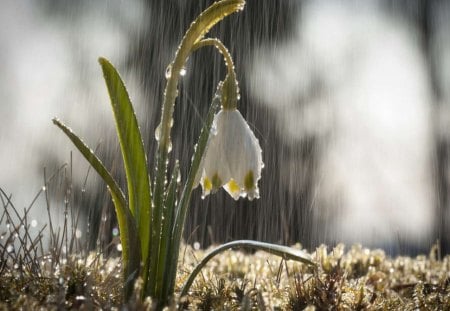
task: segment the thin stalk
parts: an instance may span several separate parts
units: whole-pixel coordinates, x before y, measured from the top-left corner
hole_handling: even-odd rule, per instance
[[[168,258],[170,259],[169,272],[167,275],[168,282],[165,282],[165,287],[164,291],[169,295],[173,294],[177,266],[179,254],[179,247],[181,240],[184,225],[191,194],[198,171],[207,143],[214,116],[220,105],[226,102],[229,108],[237,106],[237,93],[238,95],[236,76],[231,55],[227,49],[219,39],[215,38],[208,38],[198,42],[192,47],[193,51],[205,46],[215,46],[223,56],[227,69],[227,75],[224,82],[220,84],[215,98],[208,113],[207,121],[200,136],[196,152],[193,159],[190,172],[178,206],[175,221],[174,230],[172,236],[172,252]],[[228,87],[228,89],[223,88]]]
[[[219,39],[215,38],[208,38],[202,40],[198,42],[193,46],[193,50],[196,50],[202,47],[207,46],[213,46],[218,49],[223,56],[227,69],[227,76],[224,82],[222,96],[222,105],[224,110],[233,110],[237,108],[237,104],[239,93],[235,70],[233,61],[231,55],[228,50],[225,46]]]
[[[163,215],[163,219],[161,241],[161,245],[159,257],[159,267],[163,267],[167,264],[168,256],[169,251],[171,247],[171,233],[172,233],[175,215],[176,199],[178,193],[177,188],[179,184],[179,180],[178,179],[180,174],[178,161],[177,161],[174,168],[169,186],[164,208]],[[159,295],[158,302],[160,305],[164,305],[169,297],[164,295],[164,281],[166,273],[166,269],[158,269],[156,281],[157,284],[162,284],[161,289],[157,294]]]
[[[150,269],[148,278],[152,285],[144,285],[145,292],[154,298],[159,286],[155,281],[158,268],[158,256],[160,248],[161,224],[166,184],[166,177],[170,139],[171,122],[177,93],[178,81],[180,76],[180,72],[184,66],[189,56],[192,52],[192,48],[196,42],[200,41],[207,32],[217,23],[225,17],[237,11],[242,10],[245,3],[245,0],[224,0],[215,3],[199,15],[199,17],[193,22],[183,38],[179,47],[176,52],[174,60],[171,65],[167,82],[164,94],[164,101],[162,107],[160,129],[160,135],[156,159],[156,166],[154,192],[154,209],[152,215],[152,220],[153,224],[152,229],[150,251],[151,249],[150,262]]]
[[[167,287],[163,290],[168,293],[167,296],[171,296],[173,294],[176,275],[180,244],[188,206],[196,177],[205,151],[214,117],[220,106],[221,100],[220,94],[222,85],[220,83],[218,93],[214,98],[211,105],[204,125],[202,129],[194,156],[192,162],[190,171],[178,205],[172,235],[171,247],[169,251],[168,258],[169,261],[167,278],[164,283]]]

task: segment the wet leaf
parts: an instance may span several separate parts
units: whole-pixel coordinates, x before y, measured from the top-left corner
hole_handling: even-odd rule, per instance
[[[104,58],[99,58],[110,97],[116,125],[116,129],[120,144],[125,170],[128,189],[128,201],[130,210],[136,221],[141,241],[142,258],[146,259],[148,257],[149,243],[149,239],[151,227],[151,190],[149,180],[149,175],[146,156],[142,138],[137,120],[132,104],[125,86],[119,74],[112,64]],[[144,271],[148,270],[144,266]]]
[[[112,197],[116,212],[119,226],[122,248],[122,253],[124,268],[123,272],[124,280],[135,279],[138,275],[140,264],[140,241],[134,219],[129,210],[123,193],[114,179],[104,165],[87,145],[69,128],[55,117],[52,122],[59,127],[69,138],[101,177],[107,185]],[[124,287],[125,297],[126,301],[130,296],[133,289],[134,282],[126,282]]]

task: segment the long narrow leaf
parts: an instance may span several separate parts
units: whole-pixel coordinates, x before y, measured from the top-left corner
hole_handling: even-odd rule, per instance
[[[112,64],[104,58],[99,58],[110,97],[116,125],[116,129],[120,144],[125,168],[128,191],[129,208],[136,220],[141,241],[141,245],[142,257],[145,263],[148,256],[149,244],[149,238],[151,230],[151,190],[149,180],[149,175],[146,155],[141,134],[132,104],[125,86],[119,74]],[[147,274],[148,269],[145,265],[142,273]]]
[[[173,62],[171,65],[171,74],[167,82],[164,93],[164,100],[161,113],[160,132],[160,137],[156,159],[156,168],[154,188],[154,209],[153,214],[154,226],[151,240],[153,244],[151,248],[152,252],[159,252],[161,228],[161,219],[165,193],[166,193],[166,178],[170,139],[171,121],[173,114],[180,72],[185,65],[187,59],[193,51],[193,47],[196,42],[202,39],[211,28],[227,16],[235,12],[242,10],[245,4],[245,0],[224,0],[216,2],[200,14],[190,26],[183,39],[177,51]],[[156,277],[158,260],[151,260],[149,276],[152,279]],[[147,290],[150,296],[155,296],[155,288],[148,288]]]
[[[168,256],[169,262],[168,275],[167,279],[169,280],[168,285],[169,297],[173,294],[176,275],[180,244],[188,206],[196,177],[202,160],[203,155],[206,149],[210,131],[213,123],[215,113],[218,111],[221,103],[221,90],[219,86],[219,90],[213,99],[207,115],[206,121],[202,129],[196,149],[193,158],[190,171],[184,188],[179,203],[178,203],[170,247]]]
[[[159,261],[156,282],[156,296],[158,300],[164,302],[168,297],[168,282],[166,281],[168,276],[168,269],[167,261],[169,260],[168,255],[172,238],[172,234],[176,209],[177,190],[179,183],[179,178],[180,170],[178,161],[176,161],[168,188],[164,206],[163,217],[161,240],[161,244],[159,256]]]
[[[132,293],[134,283],[133,280],[139,275],[140,261],[140,245],[135,222],[127,206],[124,194],[123,193],[112,176],[93,152],[74,132],[55,117],[52,122],[59,127],[70,139],[86,159],[103,179],[107,185],[112,197],[116,212],[119,226],[122,247],[123,271],[125,284],[124,289],[124,294],[126,301]]]
[[[202,260],[195,268],[186,281],[184,285],[180,294],[180,298],[186,295],[196,276],[207,263],[211,259],[218,254],[224,251],[229,249],[244,248],[249,248],[264,251],[281,257],[284,259],[289,260],[299,261],[312,266],[316,268],[316,264],[312,260],[309,254],[301,250],[291,248],[285,246],[250,240],[237,240],[222,245],[212,251],[202,259]]]

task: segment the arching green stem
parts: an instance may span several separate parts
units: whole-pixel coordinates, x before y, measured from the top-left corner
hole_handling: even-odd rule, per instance
[[[215,38],[209,38],[201,40],[194,45],[193,50],[196,50],[202,47],[207,46],[212,46],[216,47],[223,56],[227,67],[227,76],[224,81],[222,93],[222,105],[224,110],[233,110],[237,108],[237,103],[239,95],[239,90],[233,61],[231,55],[228,50],[219,39]]]
[[[201,160],[209,137],[209,130],[212,124],[214,116],[220,104],[224,105],[225,100],[230,106],[234,100],[234,108],[236,108],[237,98],[237,85],[233,62],[230,54],[221,41],[215,38],[208,38],[197,42],[193,47],[193,51],[205,46],[215,46],[223,56],[227,69],[227,75],[224,82],[220,85],[209,111],[206,122],[199,139],[196,152],[194,155],[189,174],[178,205],[172,237],[172,243],[175,247],[171,249],[172,252],[168,259],[170,260],[168,278],[171,282],[165,290],[168,291],[167,296],[173,295],[174,282],[176,277],[176,271],[179,254],[179,247],[181,240],[188,207],[191,195],[194,185],[194,181],[200,167]],[[230,87],[224,89],[227,80]],[[235,94],[231,96],[229,93]],[[225,94],[226,90],[228,94]]]
[[[168,157],[170,142],[170,132],[175,101],[177,94],[177,90],[180,73],[193,49],[193,46],[217,23],[225,17],[244,8],[245,0],[223,0],[215,3],[203,12],[190,26],[176,52],[174,60],[169,68],[161,115],[161,122],[159,126],[160,134],[158,148],[156,158],[156,165],[154,191],[154,208],[152,216],[154,223],[152,227],[152,234],[150,250],[153,254],[159,254],[161,233],[162,215],[166,184],[166,176],[168,161]],[[150,263],[149,280],[155,280],[158,270],[164,267],[158,267],[158,256],[150,255]],[[160,291],[156,282],[150,281],[150,287],[145,279],[144,289],[146,293],[153,297],[157,296],[155,292]]]
[[[184,285],[180,293],[180,297],[187,295],[190,287],[198,274],[207,263],[215,256],[229,249],[244,248],[248,248],[252,249],[261,250],[281,257],[284,259],[288,260],[288,259],[302,262],[306,264],[311,265],[315,267],[316,265],[311,259],[309,255],[303,251],[284,246],[261,242],[254,241],[250,240],[239,240],[237,241],[233,241],[222,245],[212,251],[202,259],[202,260],[195,268],[189,276]]]

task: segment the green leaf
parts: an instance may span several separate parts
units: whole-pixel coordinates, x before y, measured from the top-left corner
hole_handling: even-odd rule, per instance
[[[125,197],[123,193],[112,176],[93,152],[74,132],[55,117],[52,122],[59,127],[69,138],[106,183],[111,194],[115,208],[119,226],[122,249],[124,287],[124,295],[126,301],[131,295],[133,290],[134,280],[139,275],[140,265],[140,245],[135,222],[133,217],[127,207]]]
[[[112,64],[104,58],[99,58],[99,62],[102,68],[109,94],[116,124],[116,129],[119,140],[125,168],[128,191],[129,208],[136,220],[141,241],[141,248],[144,265],[149,254],[149,240],[151,229],[151,190],[149,180],[149,175],[146,155],[141,134],[132,104],[125,86],[119,74]],[[148,268],[144,267],[143,274],[147,273]]]
[[[212,251],[202,259],[202,260],[195,268],[186,281],[182,289],[180,294],[180,298],[186,295],[196,276],[207,263],[211,259],[218,254],[224,251],[229,249],[244,248],[249,248],[253,249],[260,250],[279,256],[286,260],[290,260],[299,261],[312,266],[315,267],[317,266],[312,260],[309,254],[300,250],[285,246],[250,240],[237,240],[222,245]]]
[[[177,207],[173,230],[172,234],[168,258],[168,274],[167,279],[170,281],[164,286],[168,286],[169,296],[173,294],[176,276],[179,253],[179,249],[184,225],[187,213],[188,206],[196,177],[206,148],[211,128],[213,123],[214,117],[220,106],[221,102],[221,84],[219,84],[218,90],[209,109],[205,124],[202,129],[194,155],[189,173],[180,200]]]
[[[169,262],[168,254],[171,247],[170,245],[171,241],[175,215],[176,211],[176,200],[178,192],[177,189],[179,185],[179,178],[180,170],[178,161],[176,161],[168,188],[164,206],[162,227],[161,242],[157,275],[156,278],[156,296],[160,301],[164,301],[168,299],[168,284],[167,280],[168,274],[168,267],[167,262]]]
[[[199,15],[194,22],[192,22],[177,50],[173,61],[171,65],[171,74],[167,81],[164,93],[164,100],[161,114],[160,131],[160,137],[156,159],[155,179],[154,188],[154,209],[153,214],[154,228],[152,228],[152,241],[151,252],[158,253],[160,248],[161,226],[161,221],[166,190],[166,178],[170,140],[171,125],[175,102],[178,92],[177,90],[180,73],[193,49],[196,42],[200,41],[213,26],[227,16],[244,8],[245,0],[222,0],[214,3]],[[158,269],[158,261],[151,257],[149,279],[155,279]],[[152,287],[144,289],[150,296],[154,297],[156,288]]]

